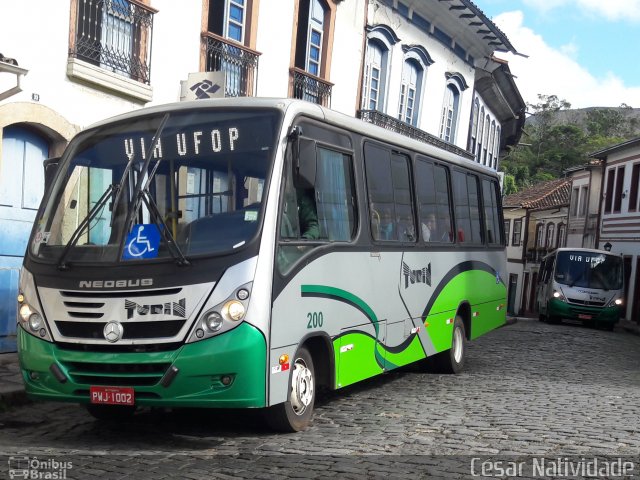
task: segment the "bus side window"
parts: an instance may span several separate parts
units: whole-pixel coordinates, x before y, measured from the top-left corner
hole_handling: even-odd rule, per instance
[[[368,142],[364,146],[366,185],[370,211],[370,227],[373,240],[405,242],[415,242],[417,238],[414,217],[409,158],[406,154],[394,152],[389,148]]]
[[[355,204],[355,190],[353,176],[352,160],[351,156],[322,147],[318,147],[318,160],[316,178],[316,202],[320,235],[320,239],[331,241],[350,241],[353,237],[356,225]]]
[[[334,241],[351,241],[356,230],[355,199],[355,190],[353,176],[352,157],[318,145],[315,184],[312,188],[295,187],[293,179],[293,166],[288,162],[286,169],[284,196],[282,201],[280,224],[280,241],[277,254],[278,269],[285,275],[300,258],[319,246]]]

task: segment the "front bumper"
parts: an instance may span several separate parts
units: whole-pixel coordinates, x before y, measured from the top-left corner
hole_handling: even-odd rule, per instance
[[[245,322],[235,329],[203,341],[183,345],[174,351],[143,353],[118,353],[88,352],[62,349],[56,345],[39,339],[25,332],[22,328],[18,328],[18,347],[21,370],[27,395],[35,399],[89,403],[89,388],[95,385],[133,387],[135,392],[135,404],[143,406],[183,407],[264,407],[266,403],[266,345],[263,333]],[[177,368],[178,372],[168,386],[163,386],[160,381],[171,366]],[[231,376],[232,384],[224,385],[221,380],[223,376]],[[60,381],[56,376],[55,372],[64,374],[64,381]]]
[[[570,304],[556,299],[551,299],[548,304],[548,316],[588,322],[590,321],[600,323],[614,323],[618,322],[621,316],[622,310],[619,306],[609,307],[590,307],[579,305]]]

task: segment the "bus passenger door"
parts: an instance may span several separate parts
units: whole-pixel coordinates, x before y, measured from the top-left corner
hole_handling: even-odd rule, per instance
[[[553,270],[555,262],[555,256],[548,257],[541,262],[540,273],[538,279],[538,283],[536,286],[536,306],[540,315],[547,315],[547,302],[551,294]]]

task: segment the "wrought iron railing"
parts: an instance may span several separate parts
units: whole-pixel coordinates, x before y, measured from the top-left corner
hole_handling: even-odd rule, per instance
[[[301,99],[327,107],[331,107],[331,94],[333,84],[300,69],[295,67],[290,69],[291,89],[291,97]]]
[[[203,35],[205,54],[205,70],[211,72],[221,71],[225,73],[225,96],[231,97],[244,96],[256,96],[257,76],[259,53],[249,49],[239,44],[227,40],[214,34],[208,32]]]
[[[445,141],[437,137],[400,120],[376,110],[358,110],[358,117],[364,121],[374,124],[395,132],[402,134],[406,136],[438,147],[451,152],[455,153],[472,161],[475,157],[469,152],[451,143]]]
[[[76,9],[76,25],[74,39],[69,55],[92,64],[146,84],[150,84],[152,32],[153,28],[153,16],[156,11],[135,1],[123,0],[77,0]]]
[[[551,251],[555,249],[551,247],[536,247],[534,248],[527,248],[526,253],[526,258],[527,262],[532,263],[540,263],[543,257],[547,255]]]

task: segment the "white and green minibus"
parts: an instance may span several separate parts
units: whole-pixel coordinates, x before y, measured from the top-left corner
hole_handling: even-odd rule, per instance
[[[567,319],[612,330],[623,314],[624,297],[623,280],[624,269],[622,256],[602,250],[583,248],[559,248],[544,257],[541,262],[539,279],[536,291],[537,305],[540,320],[554,323]]]
[[[338,389],[416,361],[454,374],[464,366],[465,342],[505,324],[506,260],[499,185],[496,173],[451,148],[443,149],[304,101],[286,99],[230,98],[180,103],[143,109],[99,123],[76,135],[61,158],[47,161],[48,186],[34,225],[21,274],[19,298],[19,357],[27,393],[34,399],[77,402],[98,418],[126,416],[139,407],[262,408],[274,429],[298,431],[309,425],[318,388]]]

